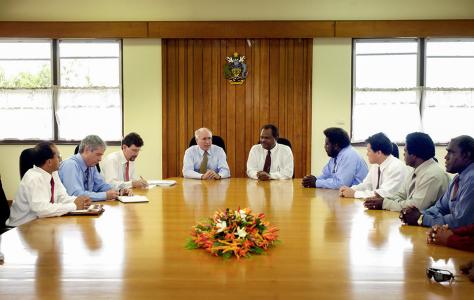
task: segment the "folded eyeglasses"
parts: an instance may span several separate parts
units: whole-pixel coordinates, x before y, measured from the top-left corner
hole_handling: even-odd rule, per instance
[[[434,268],[427,268],[426,271],[426,275],[428,279],[432,279],[432,278],[437,282],[450,281],[454,280],[454,276],[453,273],[447,270],[440,269]]]

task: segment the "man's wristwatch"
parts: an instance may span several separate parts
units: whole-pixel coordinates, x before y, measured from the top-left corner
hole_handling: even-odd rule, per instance
[[[423,224],[423,214],[420,214],[420,216],[417,221],[417,224],[420,226],[424,225]]]

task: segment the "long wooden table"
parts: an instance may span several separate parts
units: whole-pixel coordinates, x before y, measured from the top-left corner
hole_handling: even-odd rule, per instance
[[[349,299],[452,299],[471,298],[474,291],[474,284],[459,272],[459,265],[474,258],[472,253],[426,244],[426,228],[401,226],[397,213],[382,211],[367,211],[360,200],[339,198],[336,191],[320,189],[303,189],[300,180],[263,182],[239,178],[219,181],[204,181],[175,178],[177,185],[170,187],[159,187],[135,193],[148,195],[149,203],[124,204],[117,202],[104,202],[106,210],[101,217],[80,216],[39,219],[9,231],[2,236],[0,249],[5,254],[5,262],[0,267],[0,299],[112,298],[133,299],[314,299],[318,298]],[[211,216],[215,210],[226,208],[250,207],[254,212],[264,212],[272,223],[278,226],[282,243],[265,255],[238,260],[213,257],[203,250],[186,250],[184,246],[193,225],[201,218]],[[431,266],[447,269],[458,275],[453,283],[437,283],[427,280],[424,269]]]

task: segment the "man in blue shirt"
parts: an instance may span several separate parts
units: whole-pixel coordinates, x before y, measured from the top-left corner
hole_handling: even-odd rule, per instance
[[[405,223],[409,225],[431,226],[436,225],[448,225],[448,227],[453,229],[467,225],[474,224],[474,138],[464,135],[452,139],[448,145],[445,159],[446,171],[453,174],[458,173],[450,184],[445,194],[437,201],[435,205],[421,212],[415,207],[409,207],[402,210],[399,218]]]
[[[111,185],[106,183],[103,177],[98,171],[96,165],[100,162],[105,151],[106,146],[102,139],[95,135],[89,135],[82,140],[79,146],[79,153],[62,162],[59,171],[59,176],[69,195],[79,196],[80,195],[86,195],[93,201],[111,200],[115,199],[120,195],[132,195],[131,191],[127,189],[123,189],[118,191],[114,190]]]
[[[215,179],[217,180],[230,177],[230,171],[226,159],[226,155],[224,151],[221,147],[212,144],[212,134],[210,130],[206,128],[199,128],[195,133],[196,145],[192,146],[186,150],[184,156],[182,173],[185,178],[200,179],[206,180],[209,179]]]
[[[346,131],[341,128],[332,127],[324,130],[325,140],[325,149],[327,153],[331,158],[324,168],[322,175],[316,177],[312,175],[308,175],[303,178],[302,185],[305,187],[312,187],[334,189],[338,189],[342,186],[350,186],[360,184],[368,173],[368,168],[366,163],[363,159],[350,144],[350,140]]]

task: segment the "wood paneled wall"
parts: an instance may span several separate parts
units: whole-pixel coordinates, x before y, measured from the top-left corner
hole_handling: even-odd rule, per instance
[[[280,136],[291,140],[295,162],[295,177],[301,177],[310,171],[311,135],[311,101],[312,39],[164,39],[162,44],[163,76],[163,177],[181,176],[183,155],[196,129],[202,127],[209,127],[215,135],[223,136],[226,144],[228,162],[233,177],[245,177],[247,157],[251,146],[258,142],[261,126],[267,123],[275,124],[280,130]],[[225,57],[230,56],[235,52],[246,56],[248,75],[246,82],[242,85],[230,85],[223,76]]]

